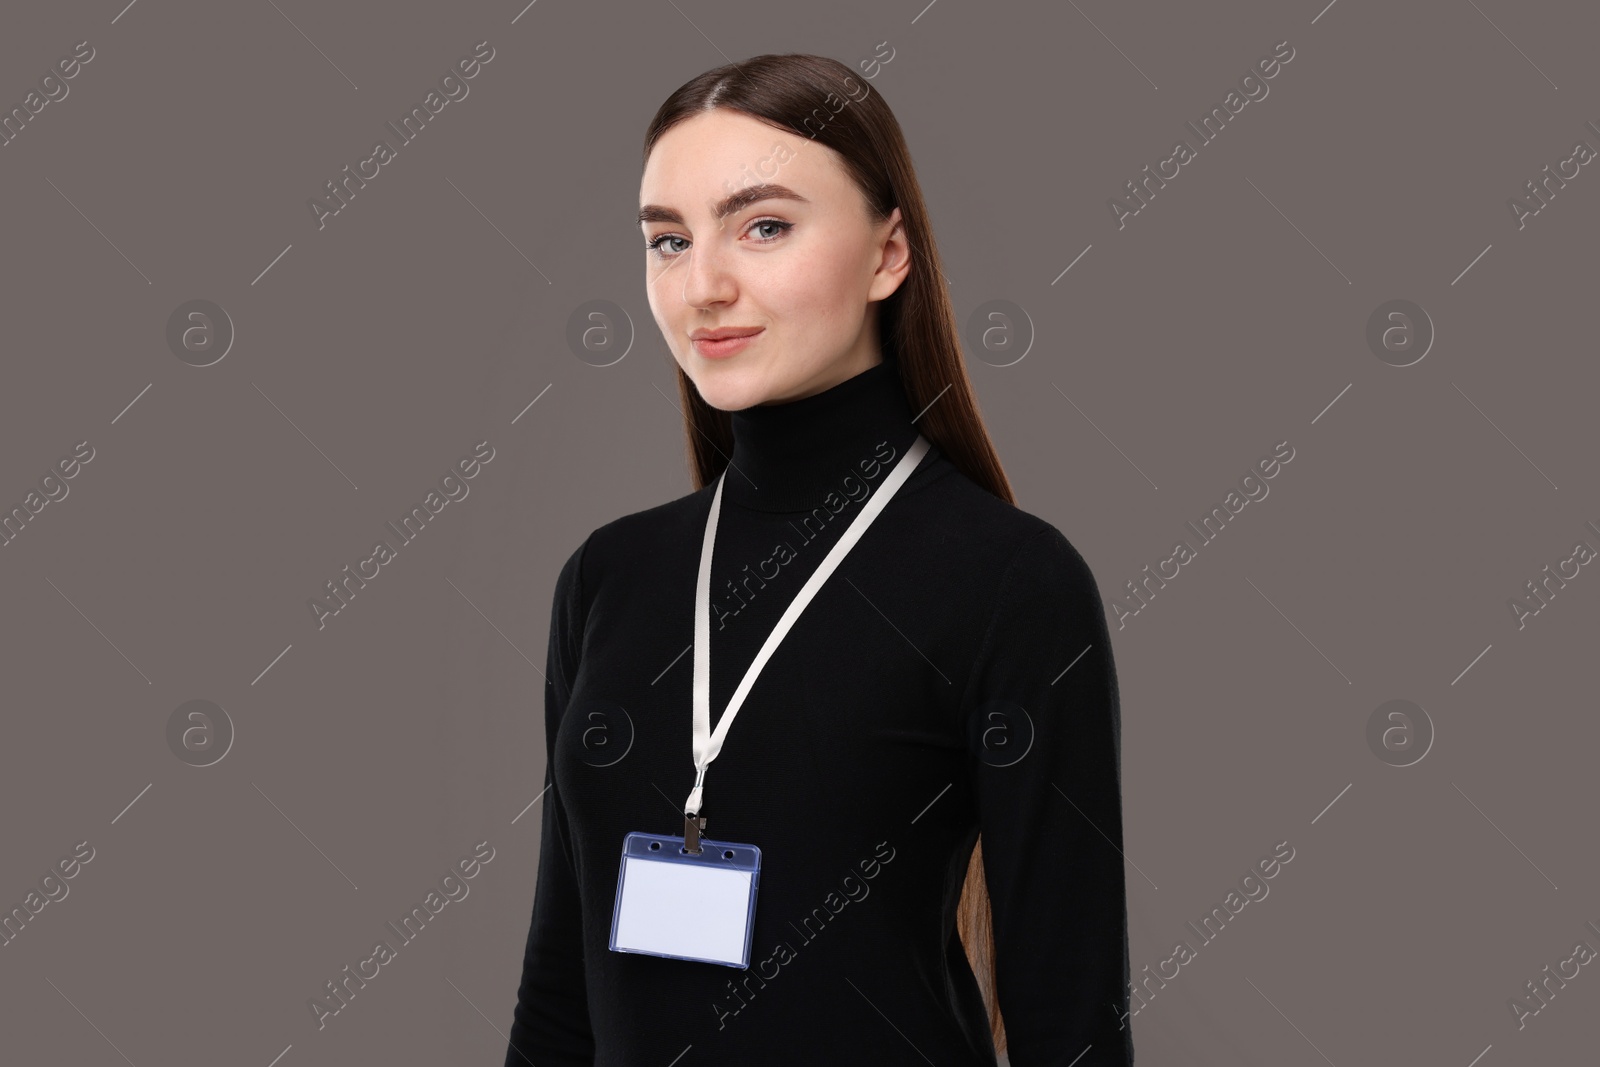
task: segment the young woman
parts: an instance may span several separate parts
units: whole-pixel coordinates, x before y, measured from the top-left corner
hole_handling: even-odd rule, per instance
[[[1104,612],[1090,568],[1055,526],[1018,508],[976,408],[929,218],[899,126],[887,105],[840,63],[812,55],[767,55],[700,74],[664,102],[647,132],[640,209],[649,305],[676,363],[694,493],[596,528],[566,561],[555,586],[545,691],[547,763],[538,880],[506,1065],[626,1067],[858,1064],[995,1065],[997,1048],[1017,1067],[1131,1065],[1127,924],[1121,820],[1118,690]],[[710,841],[760,848],[753,914],[712,894],[662,906],[655,932],[668,940],[713,913],[749,926],[748,964],[724,966],[699,953],[615,949],[625,838],[632,832],[678,836],[677,854]]]

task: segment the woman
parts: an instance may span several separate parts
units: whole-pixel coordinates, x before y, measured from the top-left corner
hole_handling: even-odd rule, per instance
[[[596,528],[567,560],[555,585],[545,689],[547,762],[538,881],[507,1065],[890,1064],[993,1065],[1004,1050],[1015,1067],[1129,1065],[1127,929],[1121,825],[1118,691],[1103,609],[1089,567],[1052,524],[1016,508],[968,384],[926,208],[895,116],[840,63],[812,55],[768,55],[709,71],[679,88],[660,108],[646,136],[641,198],[649,305],[676,361],[695,493]],[[697,837],[709,840],[752,843],[762,851],[747,967],[612,948],[625,836],[639,831]],[[707,655],[710,723],[747,695],[709,774],[696,732],[695,674]],[[818,570],[827,576],[785,632],[778,623]],[[738,694],[774,630],[785,635]],[[710,624],[694,654],[697,607]],[[709,592],[698,568],[709,542]]]

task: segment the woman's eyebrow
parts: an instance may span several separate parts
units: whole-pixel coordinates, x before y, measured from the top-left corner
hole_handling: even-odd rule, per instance
[[[760,183],[743,188],[725,198],[714,206],[714,217],[719,221],[759,201],[770,199],[784,199],[807,203],[811,202],[807,198],[783,185],[775,183]],[[682,214],[672,208],[650,204],[641,208],[638,218],[641,225],[651,222],[658,222],[685,225]]]

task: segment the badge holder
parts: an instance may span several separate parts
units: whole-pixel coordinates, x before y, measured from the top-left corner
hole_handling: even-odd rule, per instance
[[[609,946],[610,950],[717,964],[742,969],[749,967],[756,897],[762,854],[757,845],[717,841],[700,836],[706,818],[685,816],[685,837],[631,831],[625,836]]]

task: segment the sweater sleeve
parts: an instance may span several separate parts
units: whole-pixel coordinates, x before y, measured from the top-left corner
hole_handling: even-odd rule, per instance
[[[1120,714],[1118,689],[1104,610],[1091,570],[1063,535],[1051,525],[1024,539],[1008,566],[961,706],[971,741],[984,873],[991,904],[998,995],[1011,1067],[1132,1067],[1134,1054],[1127,1016],[1129,965],[1120,786]]]
[[[581,564],[587,540],[566,561],[558,577],[553,597],[544,690],[546,759],[537,882],[521,977],[505,1063],[506,1067],[590,1067],[594,1059],[594,1040],[588,1012],[581,920],[581,898],[576,878],[567,817],[554,783],[553,754],[555,737],[569,699],[582,645],[583,615]]]

